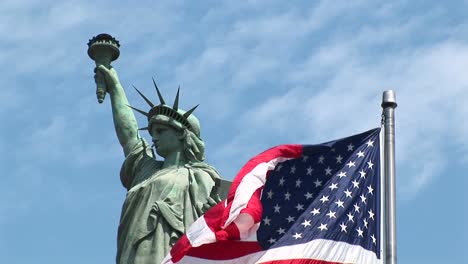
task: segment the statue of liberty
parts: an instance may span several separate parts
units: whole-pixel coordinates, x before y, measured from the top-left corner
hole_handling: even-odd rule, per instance
[[[105,82],[106,90],[110,97],[115,130],[125,156],[120,175],[121,182],[128,192],[122,209],[118,233],[118,241],[116,263],[121,264],[133,264],[160,263],[170,250],[172,246],[193,222],[212,206],[219,202],[218,189],[221,177],[218,172],[204,161],[204,143],[200,136],[200,123],[193,113],[196,106],[187,111],[179,109],[179,90],[172,106],[167,105],[156,84],[153,80],[160,103],[155,105],[137,89],[137,91],[151,109],[146,112],[130,106],[115,69],[109,66],[99,65],[96,68],[96,83]],[[151,136],[155,151],[165,160],[157,161],[152,147],[139,134],[139,130],[147,130]],[[147,127],[139,129],[133,112],[131,108],[146,116],[148,121]]]

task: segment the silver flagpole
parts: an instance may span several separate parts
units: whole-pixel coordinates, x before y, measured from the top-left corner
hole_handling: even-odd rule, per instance
[[[382,105],[383,110],[384,126],[384,186],[385,184],[384,193],[384,212],[385,252],[385,264],[397,264],[396,243],[396,204],[395,181],[395,136],[394,111],[397,105],[394,91],[388,90],[383,93]]]

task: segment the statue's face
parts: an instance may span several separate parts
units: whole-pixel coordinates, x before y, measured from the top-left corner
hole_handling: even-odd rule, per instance
[[[167,125],[157,123],[152,125],[150,133],[157,153],[162,157],[166,158],[173,153],[183,150],[183,144],[182,140],[183,140],[182,132],[178,131],[172,127]]]

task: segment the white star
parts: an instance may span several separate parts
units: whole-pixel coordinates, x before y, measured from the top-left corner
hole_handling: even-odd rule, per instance
[[[361,230],[360,226],[359,228],[355,230],[358,232],[358,236],[363,237],[363,230]]]
[[[318,162],[319,164],[323,164],[324,162],[324,156],[322,156],[324,155],[320,156]]]
[[[285,229],[281,228],[280,228],[275,232],[278,232],[280,235],[285,233]]]
[[[355,167],[355,162],[349,161],[349,163],[345,164],[349,167],[347,168]]]
[[[368,148],[369,147],[373,147],[373,145],[374,141],[368,140],[370,141],[366,142]]]
[[[302,233],[294,233],[296,234],[292,236],[296,239],[302,238]]]
[[[364,219],[363,221],[364,223],[364,227],[367,228],[368,228],[368,221]]]
[[[354,188],[358,188],[359,190],[359,182],[358,182],[355,180],[353,181],[352,182]]]
[[[322,203],[326,203],[324,202],[329,201],[329,196],[326,196],[324,194],[320,200]]]
[[[360,157],[364,157],[364,152],[363,151],[359,151],[357,154],[358,158]]]
[[[280,208],[282,208],[278,205],[280,204],[276,204],[274,207],[274,212],[276,213],[280,213]]]
[[[327,225],[328,224],[322,224],[317,228],[321,230],[319,231],[328,230]]]
[[[322,181],[319,181],[318,177],[315,182],[314,181],[315,187],[319,187],[322,186]]]
[[[330,217],[328,218],[336,218],[336,212],[334,212],[330,210],[328,214],[325,214]]]
[[[354,150],[354,146],[351,142],[347,147],[348,152],[349,151],[353,151]]]
[[[363,203],[366,204],[366,199],[367,199],[362,193],[360,197]]]
[[[314,210],[310,212],[314,215],[314,216],[318,214],[320,214],[320,208],[314,208]]]
[[[367,188],[368,188],[369,194],[373,195],[373,189],[370,184]]]
[[[338,175],[340,178],[346,177],[346,172],[341,171]]]
[[[371,237],[374,245],[375,243],[376,245],[376,239],[374,235],[371,235]]]
[[[373,165],[375,165],[370,161],[368,162],[367,163],[370,169],[373,169]]]
[[[352,194],[351,196],[352,192],[350,191],[348,190],[350,189],[346,189],[344,192],[346,196],[347,197],[352,198]]]
[[[338,163],[342,163],[342,161],[343,157],[340,155],[336,157],[336,162]]]
[[[360,211],[360,208],[356,202],[353,206],[354,206],[356,212],[359,213],[360,213],[359,209]]]
[[[270,225],[271,219],[270,219],[267,217],[266,217],[263,219],[264,225]]]
[[[365,170],[361,170],[360,172],[359,170],[360,176],[361,178],[365,178],[366,174],[364,171]]]
[[[287,223],[294,222],[294,217],[290,216],[289,216],[285,219],[289,222]]]
[[[267,191],[267,197],[268,199],[272,199],[273,195],[274,194],[272,190],[271,189],[268,193]]]
[[[306,162],[308,160],[309,156],[306,155],[302,157],[302,162]]]
[[[295,184],[296,187],[300,187],[302,182],[301,179],[298,179],[296,182],[296,186]]]
[[[296,168],[294,164],[292,168],[291,166],[290,173],[293,174],[294,174],[296,170]]]
[[[272,238],[271,238],[267,241],[271,244],[272,244],[276,242],[276,239]]]
[[[284,185],[284,181],[285,183],[284,177],[281,177],[279,181],[279,185],[282,186]]]
[[[279,164],[276,168],[276,171],[280,171],[283,166],[283,164]]]
[[[338,202],[334,202],[339,206],[337,207],[341,207],[344,208],[344,204],[343,206],[344,202],[340,200],[336,201]]]
[[[313,198],[313,193],[306,192],[308,193],[305,194],[305,196],[307,200]]]
[[[298,210],[296,211],[304,210],[304,206],[301,204],[297,204],[297,206],[295,208]]]
[[[304,222],[300,224],[303,225],[305,226],[303,227],[311,226],[311,221],[309,220],[304,220]]]
[[[353,218],[355,217],[350,213],[352,212],[350,212],[347,214],[348,218],[349,221],[354,222]]]
[[[347,232],[346,228],[348,227],[344,224],[344,223],[344,222],[340,224],[341,230],[343,233],[343,230],[346,234]]]
[[[373,220],[374,220],[374,215],[375,215],[372,210],[372,209],[368,211],[369,215],[369,218]]]
[[[283,199],[287,200],[291,200],[290,199],[291,194],[288,192],[284,194],[285,198]]]
[[[310,165],[307,169],[307,173],[305,174],[309,175],[312,175],[312,172],[313,170],[311,166]]]
[[[325,174],[327,175],[331,175],[332,173],[331,174],[332,169],[329,167],[328,166],[325,170]]]
[[[334,189],[338,189],[337,184],[333,183],[328,187],[333,191]]]

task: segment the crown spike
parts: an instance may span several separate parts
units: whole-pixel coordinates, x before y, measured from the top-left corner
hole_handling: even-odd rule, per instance
[[[140,95],[147,103],[150,107],[154,107],[154,104],[145,96],[133,85],[132,85],[133,87]]]
[[[146,115],[144,116],[148,117],[148,113],[145,112],[141,110],[136,108],[129,105],[127,105],[127,106],[140,113],[143,115]]]
[[[164,105],[165,103],[165,102],[158,88],[154,79],[155,78],[152,78],[154,86],[155,86],[159,99],[161,104]]]
[[[176,112],[178,111],[179,97],[180,86],[179,85],[177,92],[173,106],[173,110],[177,111]]]
[[[185,113],[183,115],[184,118],[187,119],[199,105],[198,103],[197,105],[189,110]]]

